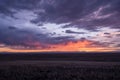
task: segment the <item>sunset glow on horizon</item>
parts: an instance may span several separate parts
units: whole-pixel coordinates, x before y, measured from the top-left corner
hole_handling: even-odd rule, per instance
[[[4,47],[0,48],[0,52],[10,52],[14,53],[19,52],[24,52],[24,53],[28,52],[26,53],[31,52],[110,52],[118,50],[115,48],[109,48],[96,45],[93,45],[92,47],[93,42],[87,41],[78,42],[80,41],[77,42],[70,42],[66,44],[61,44],[53,45],[49,45],[49,48],[43,49],[39,49],[39,47],[37,48],[32,48],[26,47],[28,48],[18,46],[17,48],[17,46],[11,47]]]

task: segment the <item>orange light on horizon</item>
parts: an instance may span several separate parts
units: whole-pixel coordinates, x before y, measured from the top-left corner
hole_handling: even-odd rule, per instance
[[[12,53],[17,52],[26,52],[24,53],[29,52],[107,52],[114,51],[117,49],[115,48],[103,47],[98,45],[94,46],[90,46],[94,43],[91,41],[84,40],[84,41],[70,42],[69,42],[65,44],[59,44],[53,45],[49,45],[48,44],[49,48],[40,49],[36,48],[38,49],[25,49],[27,48],[22,49],[18,48],[19,49],[15,48],[7,47],[2,47],[0,48],[0,52],[14,52]]]

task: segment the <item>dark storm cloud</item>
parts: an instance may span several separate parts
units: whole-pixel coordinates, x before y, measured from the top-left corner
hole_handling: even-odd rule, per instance
[[[37,23],[40,21],[45,22],[59,23],[57,24],[62,23],[72,22],[83,17],[84,16],[88,14],[94,10],[96,9],[92,8],[96,6],[92,5],[90,9],[86,9],[89,7],[88,2],[87,0],[75,0],[77,1],[73,0],[55,0],[51,1],[53,0],[47,0],[50,1],[55,2],[53,3],[47,2],[47,1],[43,3],[43,8],[45,12],[44,13],[38,12],[38,18],[35,20],[33,21]],[[97,2],[94,0],[92,1],[94,2],[90,4],[93,4]],[[97,8],[99,4],[98,2],[98,5],[96,5]]]
[[[55,37],[51,37],[47,34],[36,34],[37,38],[41,43],[46,44],[54,44],[65,43],[69,41],[74,41],[73,37],[74,38],[75,37],[69,36],[63,36]]]
[[[7,45],[24,45],[23,41],[25,40],[25,36],[24,35],[20,36],[20,34],[15,31],[11,30],[13,31],[2,28],[2,30],[0,27],[0,42]]]
[[[73,37],[71,36],[72,37],[68,36],[63,36],[59,37],[54,37],[52,38],[52,42],[53,44],[66,43],[70,41],[74,41]]]
[[[105,32],[104,34],[106,35],[104,37],[108,38],[112,38],[113,36],[112,37],[111,33]]]
[[[36,34],[31,31],[27,30],[23,30],[23,29],[20,30],[12,26],[7,26],[9,27],[3,26],[5,27],[0,27],[0,43],[4,44],[8,46],[20,46],[32,48],[40,47],[42,48],[46,48],[49,46],[46,44],[52,44],[67,43],[68,41],[72,41],[74,39],[72,39],[73,37],[66,36],[56,37],[51,37],[47,34],[44,34],[40,33]]]
[[[32,39],[31,35],[33,34],[28,31],[25,31],[24,29],[24,33],[20,32],[19,31],[18,29],[13,26],[9,26],[1,25],[3,27],[0,27],[0,43],[1,43],[8,46],[26,46],[24,47],[31,46],[29,47],[35,46],[30,43],[31,44],[27,44],[27,42],[31,42],[29,41],[36,42]]]
[[[13,26],[11,26],[7,27],[11,30],[13,30],[17,29],[17,28]]]
[[[71,30],[67,30],[64,32],[69,33],[70,33],[73,34],[71,33],[76,34],[85,34],[85,32],[76,32]]]
[[[70,27],[71,25],[80,28],[84,28],[90,30],[94,30],[98,28],[97,26],[105,26],[109,27],[107,26],[114,28],[120,28],[119,26],[120,24],[119,22],[120,18],[120,9],[119,11],[120,5],[119,6],[120,1],[118,0],[92,0],[91,2],[87,0],[58,0],[54,1],[48,0],[52,2],[50,3],[49,1],[48,3],[44,2],[43,4],[43,8],[44,12],[43,13],[39,12],[37,12],[38,16],[37,19],[33,20],[35,24],[36,23],[41,23],[48,22],[60,24],[61,23],[71,23],[66,27]],[[101,8],[103,8],[103,10],[99,13],[100,15],[94,19],[91,19],[89,22],[88,20],[90,16],[89,15],[95,12],[96,11],[97,11]],[[80,21],[80,19],[85,19],[82,21]],[[109,5],[110,6],[106,8],[107,5]],[[88,17],[86,18],[87,15]],[[109,17],[106,17],[107,16]]]
[[[15,13],[16,12],[12,10],[14,9],[16,10],[25,9],[30,9],[30,10],[35,8],[37,5],[39,1],[42,1],[40,0],[28,0],[30,1],[26,0],[0,0],[0,12],[6,14],[11,14],[11,15]]]
[[[108,32],[104,33],[106,35],[110,35],[110,33],[106,33]]]
[[[15,13],[14,9],[17,10],[23,9],[32,10],[36,10],[35,13],[37,14],[37,18],[33,20],[30,21],[37,24],[47,23],[45,22],[51,23],[55,23],[59,24],[64,23],[69,23],[71,24],[66,27],[70,27],[70,25],[73,25],[76,27],[80,28],[84,28],[90,30],[95,30],[99,27],[96,26],[111,26],[113,28],[120,28],[119,25],[120,25],[119,20],[120,22],[120,0],[91,0],[93,1],[85,0],[28,0],[30,1],[26,0],[0,0],[0,12],[6,14],[13,14]],[[98,10],[99,10],[100,7],[103,7],[103,10],[101,11],[100,15],[103,16],[108,14],[117,13],[111,16],[104,19],[105,18],[97,19],[91,19],[90,21],[86,21],[89,19],[85,16],[91,17],[87,15],[89,15]],[[109,7],[108,8],[104,8],[104,7],[109,5]],[[80,19],[84,19],[86,20],[80,21]]]

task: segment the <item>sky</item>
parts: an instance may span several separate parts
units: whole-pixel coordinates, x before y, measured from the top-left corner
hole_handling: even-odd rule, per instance
[[[70,52],[74,51],[81,52],[105,52],[120,51],[120,0],[0,0],[0,52],[48,52],[55,51]]]

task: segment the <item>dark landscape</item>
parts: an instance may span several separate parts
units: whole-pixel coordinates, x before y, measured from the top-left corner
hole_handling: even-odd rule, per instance
[[[120,54],[118,53],[79,53],[68,53],[70,54],[59,52],[55,52],[53,53],[28,53],[30,54],[24,53],[19,54],[13,53],[8,53],[0,54],[0,80],[119,80],[120,78]]]
[[[25,60],[36,60],[51,61],[96,61],[111,62],[120,62],[120,56],[119,52],[101,52],[103,53],[99,52],[95,53],[96,52],[90,53],[92,52],[80,52],[82,53],[78,52],[43,52],[39,53],[0,53],[0,61],[10,61]]]

